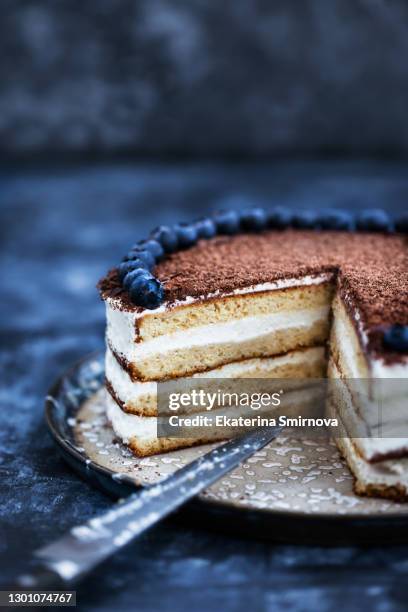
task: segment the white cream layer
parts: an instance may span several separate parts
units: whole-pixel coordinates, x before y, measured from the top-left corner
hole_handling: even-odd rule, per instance
[[[393,379],[400,378],[408,378],[408,358],[404,358],[404,362],[400,363],[390,364],[385,363],[383,359],[376,359],[372,360],[371,367],[371,374],[373,378],[389,378]]]
[[[306,362],[310,364],[322,361],[324,354],[324,347],[314,347],[300,351],[294,351],[282,356],[267,358],[255,358],[224,365],[202,373],[197,373],[189,377],[180,377],[181,384],[189,378],[213,378],[217,379],[250,377],[253,372],[259,372],[261,377],[263,372],[269,373],[272,368],[277,368],[288,365],[300,365]],[[107,348],[105,362],[106,376],[113,388],[119,400],[126,404],[130,401],[134,403],[148,395],[157,396],[157,383],[152,381],[141,382],[137,381],[132,381],[128,373],[121,366],[113,355],[109,348]]]
[[[353,376],[360,379],[362,375],[358,370],[356,366],[355,354],[350,336],[350,332],[341,317],[335,317],[333,324],[337,340],[341,345],[342,349],[351,368],[354,366]],[[387,364],[381,359],[377,359],[371,360],[370,367],[370,374],[372,378],[408,378],[408,357],[404,363],[391,364]],[[364,345],[368,344],[368,338],[361,325],[357,317],[360,333]]]
[[[140,343],[135,343],[134,339],[135,331],[128,313],[112,310],[108,306],[107,319],[107,338],[112,349],[122,355],[131,363],[160,354],[176,350],[186,350],[196,347],[212,346],[223,344],[240,344],[263,337],[280,330],[309,328],[316,322],[327,319],[329,312],[329,307],[324,306],[316,309],[298,310],[291,312],[282,312],[243,318],[224,323],[219,323],[196,327],[165,335]]]
[[[398,437],[403,432],[408,430],[407,416],[407,399],[394,398],[386,402],[371,401],[366,394],[359,394],[359,405],[356,406],[346,381],[341,385],[341,392],[346,404],[344,413],[339,411],[339,406],[336,410],[342,420],[344,427],[366,461],[370,461],[378,455],[385,455],[389,453],[405,452],[408,448],[408,437]],[[340,379],[340,373],[332,359],[329,365],[330,374]]]
[[[343,442],[347,457],[347,461],[349,466],[357,480],[364,485],[381,485],[386,487],[403,486],[408,492],[408,459],[390,460],[380,462],[372,464],[364,460],[358,453],[354,447],[350,439],[344,439]]]
[[[389,366],[385,364],[382,360],[372,360],[369,365],[368,376],[370,376],[370,395],[378,401],[382,400],[388,401],[390,397],[402,396],[403,398],[407,396],[408,384],[408,363]],[[361,393],[364,394],[367,388],[367,373],[361,372],[358,366],[358,362],[353,340],[349,333],[356,333],[354,329],[350,332],[349,326],[345,324],[342,316],[335,316],[333,322],[333,329],[335,341],[339,352],[342,356],[348,367],[352,378],[361,381]],[[408,398],[406,401],[406,414],[408,414]],[[358,384],[356,381],[353,385],[357,388]],[[356,341],[358,345],[357,336]]]
[[[149,440],[157,438],[157,418],[141,416],[124,412],[116,403],[108,393],[106,393],[107,411],[107,416],[117,437],[121,439],[126,445],[133,438],[137,438],[143,440]]]
[[[132,380],[126,370],[123,369],[114,356],[108,346],[105,357],[105,370],[106,378],[112,386],[118,399],[125,404],[130,401],[133,403],[149,395],[156,395],[157,391],[157,383],[153,381],[140,382]]]

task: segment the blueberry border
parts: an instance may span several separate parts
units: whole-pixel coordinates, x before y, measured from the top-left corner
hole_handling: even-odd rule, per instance
[[[293,211],[289,208],[277,206],[269,211],[256,207],[239,211],[224,210],[191,223],[181,223],[171,226],[159,226],[151,232],[149,238],[136,243],[124,258],[118,268],[123,288],[128,291],[133,304],[149,309],[154,309],[164,302],[164,289],[161,283],[151,272],[155,265],[171,253],[194,246],[201,239],[210,239],[218,235],[235,235],[242,232],[257,233],[266,230],[284,230],[289,228],[308,230],[341,231],[354,232],[359,231],[385,233],[408,233],[408,212],[394,218],[382,209],[368,209],[355,213],[339,209]],[[408,326],[396,325],[384,332],[384,345],[391,350],[408,351]]]

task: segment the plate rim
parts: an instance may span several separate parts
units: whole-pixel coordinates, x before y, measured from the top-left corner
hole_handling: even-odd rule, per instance
[[[297,510],[273,509],[240,506],[217,499],[195,496],[194,503],[205,508],[228,510],[233,513],[241,512],[246,514],[251,513],[259,514],[264,517],[299,520],[312,522],[324,520],[328,523],[354,524],[360,522],[376,524],[394,521],[400,525],[402,521],[408,523],[408,501],[406,513],[394,513],[390,512],[384,515],[380,513],[370,514],[363,513],[343,514],[334,514],[327,512],[320,512],[308,514]],[[94,359],[103,359],[104,351],[100,349],[87,354],[77,360],[68,368],[60,374],[49,388],[45,397],[44,415],[48,430],[55,444],[60,447],[78,462],[84,469],[94,471],[112,481],[114,472],[88,458],[79,451],[75,447],[63,434],[57,424],[54,412],[55,408],[54,398],[60,390],[64,380],[71,374],[76,371],[85,363]],[[141,482],[139,483],[126,474],[116,481],[131,486],[136,489],[150,486]]]

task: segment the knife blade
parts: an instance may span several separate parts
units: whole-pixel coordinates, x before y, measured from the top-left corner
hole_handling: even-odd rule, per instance
[[[82,525],[76,526],[59,539],[34,552],[36,566],[32,573],[21,575],[17,580],[18,587],[34,589],[71,586],[85,577],[94,568],[145,531],[167,516],[277,437],[281,430],[281,427],[264,427],[235,438],[201,456],[158,483],[146,487],[117,502],[110,510],[99,516],[92,518]]]

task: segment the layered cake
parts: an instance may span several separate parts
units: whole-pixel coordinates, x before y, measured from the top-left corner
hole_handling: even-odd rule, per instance
[[[205,435],[199,438],[157,437],[157,383],[168,380],[213,379],[292,379],[307,387],[307,380],[329,376],[334,383],[327,392],[327,412],[340,420],[343,434],[335,438],[355,477],[358,493],[403,499],[408,496],[408,433],[400,423],[408,424],[408,411],[405,382],[408,377],[408,255],[405,218],[396,223],[380,211],[365,212],[356,218],[342,211],[293,214],[284,209],[275,209],[268,214],[259,209],[237,213],[230,210],[192,224],[156,228],[147,241],[141,241],[100,281],[99,288],[107,307],[106,374],[108,417],[117,436],[140,457],[206,441]],[[378,405],[386,406],[386,431],[378,429]],[[303,396],[303,402],[313,401],[313,389]]]

